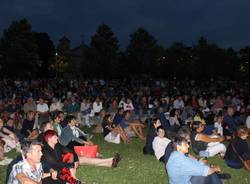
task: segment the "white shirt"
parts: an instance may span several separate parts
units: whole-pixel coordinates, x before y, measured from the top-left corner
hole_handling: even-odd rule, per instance
[[[221,123],[216,122],[215,121],[214,126],[217,130],[218,134],[221,136],[223,136],[223,128],[221,124]]]
[[[183,100],[175,99],[177,100],[175,100],[173,105],[175,109],[179,109],[184,108],[184,104]]]
[[[250,116],[248,116],[246,120],[246,125],[249,130],[250,128]]]
[[[79,133],[77,128],[75,127],[71,127],[73,134],[75,137],[79,138]]]
[[[57,111],[55,110],[62,111],[63,105],[59,100],[58,102],[54,103],[53,102],[50,106],[50,112]]]
[[[128,111],[130,111],[134,110],[134,106],[133,106],[132,102],[128,103],[124,103],[123,105],[124,111],[130,110]]]
[[[48,105],[46,103],[40,104],[41,103],[37,104],[37,111],[40,112],[45,112],[49,111]]]
[[[123,108],[124,107],[124,103],[126,103],[122,100],[121,100],[118,105],[119,108]]]
[[[156,136],[153,141],[152,144],[153,149],[156,157],[158,160],[165,154],[165,150],[167,146],[171,141],[165,137],[163,138],[158,137],[160,136]]]
[[[98,113],[103,109],[102,102],[99,102],[99,106],[96,101],[95,103],[94,101],[93,106],[93,111],[94,113]]]

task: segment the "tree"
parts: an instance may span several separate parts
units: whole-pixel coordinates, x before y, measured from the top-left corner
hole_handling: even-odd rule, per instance
[[[34,39],[33,35],[31,31],[31,26],[26,19],[21,19],[23,20],[13,22],[8,29],[4,31],[3,36],[1,40],[2,60],[2,70],[4,74],[9,77],[34,77],[36,76],[39,63],[39,58],[37,52],[37,45]]]
[[[35,32],[33,33],[35,40],[35,41],[38,47],[37,52],[38,52],[39,60],[39,70],[38,72],[40,77],[44,77],[48,76],[49,72],[49,65],[51,65],[55,60],[55,48],[53,43],[47,33],[39,33]]]
[[[232,79],[236,78],[239,66],[239,59],[237,55],[237,52],[235,51],[231,48],[227,49],[221,48],[219,47],[215,44],[208,43],[206,39],[201,37],[198,43],[198,44],[193,47],[194,58],[195,66],[195,73],[197,78],[202,78],[219,77],[225,78]]]
[[[110,76],[114,75],[117,70],[118,63],[120,51],[119,49],[118,40],[114,34],[109,26],[105,24],[101,24],[98,28],[95,34],[91,38],[90,47],[88,51],[88,59],[90,63],[91,61],[91,71],[95,71],[95,75],[104,77],[105,76]]]
[[[58,44],[57,47],[55,55],[55,61],[54,63],[50,65],[50,69],[56,73],[56,77],[62,76],[64,72],[72,72],[73,74],[73,67],[69,67],[71,63],[71,66],[73,66],[70,59],[70,40],[65,36],[60,39]]]
[[[65,56],[67,56],[69,54],[70,50],[70,40],[65,36],[63,36],[59,41],[58,45],[57,46],[57,51],[58,55]]]
[[[239,53],[240,55],[240,73],[242,76],[246,76],[250,77],[250,46],[246,46],[246,47],[240,49]]]
[[[154,70],[156,73],[155,69],[157,65],[157,60],[160,55],[160,51],[159,53],[160,48],[155,38],[151,35],[143,28],[138,28],[137,31],[130,35],[130,42],[126,50],[127,62],[128,67],[130,72],[137,75],[144,74],[151,74]]]
[[[184,78],[188,77],[188,78],[192,77],[192,76],[194,69],[194,65],[192,57],[192,51],[191,47],[189,47],[180,42],[174,42],[168,49],[167,48],[164,56],[164,60],[162,60],[162,64],[164,69],[165,69],[165,74],[169,75],[171,76],[176,75],[180,78]]]

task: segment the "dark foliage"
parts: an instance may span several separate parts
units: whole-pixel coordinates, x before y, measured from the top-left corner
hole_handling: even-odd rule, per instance
[[[119,49],[119,41],[111,29],[108,25],[103,24],[98,27],[96,33],[92,36],[89,46],[83,43],[74,49],[70,48],[70,40],[66,37],[60,39],[56,50],[47,33],[42,33],[32,32],[32,27],[26,19],[23,19],[18,21],[14,21],[4,32],[0,40],[0,74],[4,77],[12,78],[16,77],[25,78],[48,77],[61,77],[69,75],[73,77],[92,77],[115,78],[151,77],[160,78],[195,79],[208,79],[213,78],[236,79],[246,79],[250,77],[250,46],[247,46],[237,51],[231,48],[222,48],[213,43],[209,43],[205,38],[201,37],[195,45],[189,47],[181,42],[176,42],[166,48],[158,44],[157,40],[148,31],[143,28],[138,28],[135,32],[130,35],[130,41],[124,53]]]

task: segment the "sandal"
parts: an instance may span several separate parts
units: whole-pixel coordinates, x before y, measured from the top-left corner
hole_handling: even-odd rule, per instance
[[[112,166],[113,168],[117,167],[118,163],[122,158],[119,153],[116,153],[113,159]]]

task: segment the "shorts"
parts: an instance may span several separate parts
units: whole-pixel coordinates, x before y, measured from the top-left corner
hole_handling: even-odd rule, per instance
[[[133,131],[128,128],[130,127],[126,127],[125,129],[124,127],[124,130],[129,138],[134,137],[136,136],[134,132]]]

